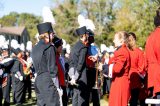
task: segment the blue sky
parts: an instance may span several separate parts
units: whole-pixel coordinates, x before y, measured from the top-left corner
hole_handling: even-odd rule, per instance
[[[54,5],[54,1],[53,3],[54,0],[0,0],[0,17],[1,17],[8,14],[13,11],[20,13],[26,12],[27,13],[32,13],[36,15],[41,15],[41,13],[43,6],[52,6]]]

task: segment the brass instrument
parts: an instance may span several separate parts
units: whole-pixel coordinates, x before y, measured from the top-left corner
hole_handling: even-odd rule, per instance
[[[103,85],[103,75],[102,71],[99,70],[98,67],[100,63],[97,59],[96,66],[95,64],[96,68],[96,79],[95,84],[93,88],[94,89],[101,89],[101,88]],[[100,85],[98,82],[100,78]]]

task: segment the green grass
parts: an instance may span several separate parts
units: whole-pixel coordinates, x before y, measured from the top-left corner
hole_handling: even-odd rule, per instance
[[[26,98],[26,102],[23,104],[19,106],[36,106],[36,96],[34,91],[32,91],[32,99],[27,100]],[[104,95],[100,101],[100,105],[103,106],[108,106],[108,99],[107,95]],[[11,105],[9,106],[16,106],[18,105],[13,105],[12,96],[12,92],[11,94]],[[71,102],[68,106],[72,106]],[[90,106],[93,106],[92,102],[91,104],[90,102]]]

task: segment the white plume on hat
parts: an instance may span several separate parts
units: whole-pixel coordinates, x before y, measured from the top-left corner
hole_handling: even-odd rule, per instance
[[[2,49],[8,49],[9,41],[8,39],[7,42],[6,40],[2,46]]]
[[[2,47],[2,49],[8,49],[8,44],[5,43]]]
[[[53,26],[54,25],[56,24],[55,21],[55,20],[53,16],[52,12],[50,8],[46,6],[44,6],[42,10],[43,23],[44,22],[51,22]]]
[[[11,47],[15,49],[19,48],[20,46],[18,43],[18,41],[14,39],[12,39],[11,42]]]
[[[86,20],[84,16],[80,14],[79,16],[78,14],[78,22],[80,26],[79,27],[87,26],[86,25],[85,20]]]
[[[35,36],[36,40],[39,41],[39,37],[38,39],[39,35],[38,32]]]
[[[115,51],[115,47],[113,46],[109,46],[110,52],[114,52]]]
[[[2,35],[0,35],[0,48],[2,48],[2,47],[6,41],[5,37]]]
[[[69,55],[71,51],[71,46],[68,44],[66,44],[66,51]]]
[[[95,26],[92,20],[88,19],[86,19],[83,15],[79,14],[81,15],[78,15],[78,19],[79,27],[80,27],[86,26],[86,28],[91,30],[94,31],[95,30]]]
[[[100,46],[101,54],[102,52],[107,50],[107,48],[105,44],[101,44]]]
[[[65,48],[66,48],[66,44],[67,44],[65,40],[63,38],[62,40],[63,44],[62,47]]]
[[[20,46],[20,50],[25,51],[25,48],[24,43],[21,43]]]
[[[28,41],[26,46],[26,50],[31,51],[32,49],[32,42],[30,41]]]
[[[95,30],[95,26],[92,20],[88,19],[87,18],[85,24],[86,22],[86,28],[91,30],[94,31]]]

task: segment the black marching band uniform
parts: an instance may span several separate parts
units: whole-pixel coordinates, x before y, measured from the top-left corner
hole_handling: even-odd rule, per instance
[[[13,95],[13,99],[14,103],[18,104],[19,105],[23,103],[24,103],[25,99],[24,94],[24,82],[25,76],[23,72],[23,66],[19,59],[18,54],[22,52],[21,51],[18,47],[17,49],[14,50],[13,48],[13,52],[16,56],[14,57],[14,61],[13,65],[11,69],[12,79],[12,85]]]
[[[9,57],[8,53],[8,49],[4,49],[3,52],[7,52],[7,54],[4,58],[3,56],[3,60],[1,62],[3,65],[3,70],[2,79],[3,77],[2,84],[2,89],[4,102],[3,105],[6,106],[10,106],[10,98],[11,84],[11,69],[13,65],[14,61],[14,59],[10,58]]]
[[[55,83],[54,82],[56,81],[54,81],[57,77],[57,68],[55,60],[56,59],[55,48],[50,42],[46,44],[42,38],[33,48],[32,53],[33,64],[36,72],[37,74],[37,76],[35,80],[35,90],[37,98],[37,105],[40,106],[60,106],[59,99],[59,97]],[[51,23],[45,22],[47,23],[44,23],[37,25],[37,30],[38,28],[39,35],[46,33],[49,33],[47,34],[53,33],[53,29],[52,28]]]
[[[96,65],[97,61],[98,61],[100,60],[95,61],[95,62],[89,59],[89,56],[93,56],[97,55],[97,59],[98,57],[98,50],[94,50],[96,49],[95,46],[91,45],[94,43],[94,33],[90,30],[88,28],[88,32],[87,33],[89,34],[88,43],[88,50],[86,59],[87,69],[87,83],[88,95],[87,100],[88,98],[88,106],[89,104],[90,98],[92,99],[93,105],[94,106],[100,106],[99,96],[99,92],[98,91],[99,87],[97,83],[97,87],[98,88],[94,88],[96,85],[95,86],[96,82],[96,71],[99,71],[96,69]],[[92,97],[89,96],[93,95],[92,96]]]
[[[87,95],[86,97],[87,92],[86,87],[87,89],[87,84],[86,67],[86,62],[85,60],[87,52],[87,47],[82,40],[79,40],[74,46],[72,49],[71,55],[70,59],[71,59],[69,63],[70,63],[70,65],[69,76],[76,81],[76,85],[73,90],[73,94],[72,103],[73,106],[87,106]],[[82,36],[86,35],[87,30],[86,27],[81,27],[76,30],[77,35]]]

